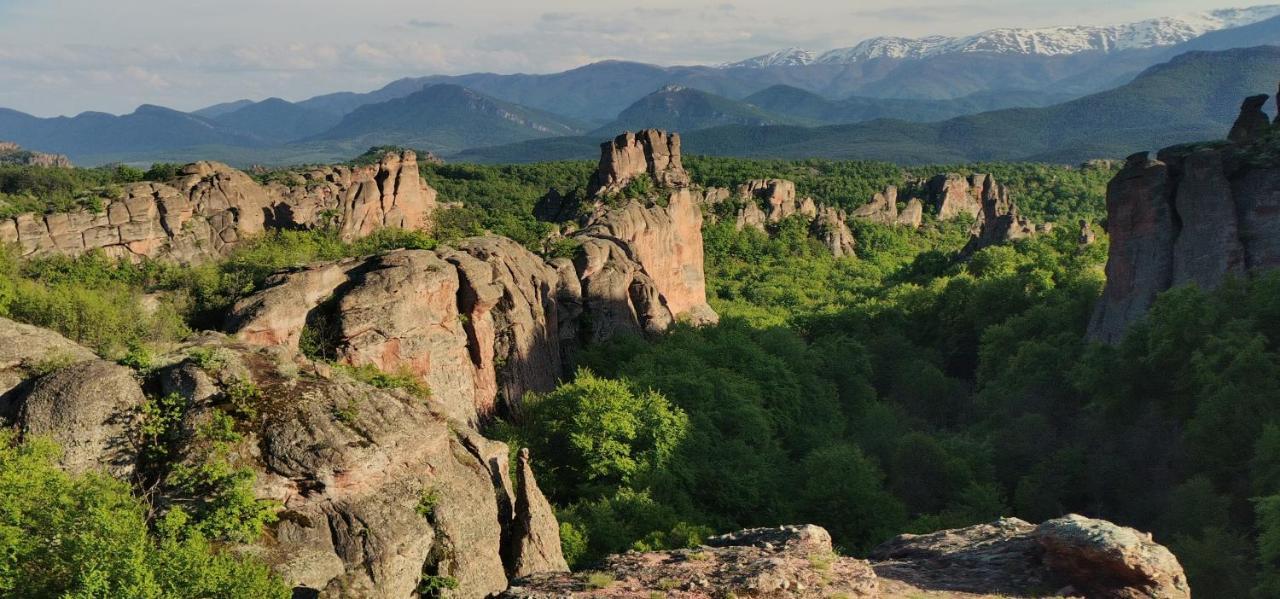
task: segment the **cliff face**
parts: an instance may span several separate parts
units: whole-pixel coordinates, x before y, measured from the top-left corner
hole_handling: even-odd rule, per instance
[[[354,239],[385,227],[416,229],[425,227],[435,206],[436,193],[420,179],[414,153],[388,154],[378,164],[365,167],[329,167],[300,174],[295,185],[261,185],[244,173],[219,163],[199,162],[186,166],[178,179],[164,183],[143,183],[127,186],[123,198],[109,202],[101,214],[84,211],[55,214],[26,214],[0,221],[0,243],[16,243],[26,255],[77,254],[96,249],[118,258],[162,257],[182,262],[195,262],[226,254],[246,237],[262,233],[265,228],[311,228],[335,224],[345,238]]]
[[[1255,158],[1259,149],[1253,145],[1272,128],[1261,108],[1266,98],[1250,97],[1244,104],[1241,117],[1231,132],[1232,142],[1207,146],[1177,146],[1160,150],[1153,161],[1146,152],[1130,156],[1121,172],[1109,183],[1107,195],[1108,227],[1111,243],[1106,269],[1107,283],[1089,325],[1089,338],[1109,343],[1119,342],[1130,325],[1142,318],[1160,292],[1189,283],[1206,290],[1218,287],[1226,278],[1280,265],[1280,199],[1280,168]]]
[[[410,373],[427,385],[444,413],[457,420],[477,424],[497,414],[518,414],[520,398],[528,391],[549,392],[563,373],[564,360],[580,343],[607,339],[619,334],[659,334],[680,318],[700,325],[718,320],[706,301],[699,192],[685,188],[659,186],[655,198],[635,199],[613,206],[601,199],[570,238],[581,244],[575,259],[545,260],[511,240],[499,237],[470,238],[436,250],[401,250],[363,259],[321,264],[272,278],[263,290],[235,305],[225,329],[246,342],[297,349],[304,335],[328,357],[354,366],[371,365],[385,371]],[[634,139],[635,147],[607,145],[596,178],[624,187],[638,176],[654,177],[654,182],[688,180],[679,164],[678,143],[657,132]],[[662,169],[636,168],[617,156],[648,156],[647,146],[657,138],[676,153],[663,155]]]
[[[255,472],[254,497],[273,500],[282,507],[267,539],[252,549],[304,597],[409,597],[425,574],[453,577],[460,585],[452,597],[484,597],[507,588],[510,578],[531,573],[567,570],[559,545],[558,526],[549,504],[539,491],[525,453],[521,455],[516,484],[510,479],[507,446],[484,438],[470,426],[449,416],[436,401],[402,391],[375,388],[292,352],[243,344],[211,333],[160,358],[161,367],[146,375],[143,383],[155,392],[182,396],[184,406],[171,455],[182,463],[197,464],[209,456],[207,442],[199,433],[219,410],[227,414],[229,390],[251,384],[256,391],[255,415],[237,415],[238,440],[227,441],[225,455],[231,466]],[[102,470],[123,479],[157,476],[156,470],[140,471],[139,445],[145,442],[134,425],[145,398],[132,370],[99,359],[88,350],[51,332],[0,318],[0,381],[4,381],[0,417],[24,434],[48,436],[65,448],[61,465],[72,471]],[[17,360],[36,360],[55,354],[70,363],[37,377],[13,366]],[[158,507],[181,497],[182,489],[168,486],[162,472],[149,488]],[[217,359],[200,363],[189,356],[200,351]]]

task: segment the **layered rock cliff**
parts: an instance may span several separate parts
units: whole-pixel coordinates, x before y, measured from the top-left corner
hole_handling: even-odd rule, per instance
[[[17,243],[24,255],[75,254],[98,249],[113,257],[133,259],[142,257],[163,258],[192,263],[226,254],[244,239],[261,233],[268,228],[311,228],[334,225],[347,240],[362,237],[384,227],[419,229],[427,226],[436,203],[436,192],[420,178],[415,154],[410,152],[386,154],[379,163],[364,167],[327,167],[296,174],[294,183],[261,185],[247,175],[220,163],[200,162],[185,166],[177,179],[166,182],[147,182],[126,186],[123,197],[108,202],[103,212],[80,211],[50,214],[24,214],[0,221],[0,243]]]
[[[991,523],[921,535],[902,535],[873,550],[869,560],[841,557],[835,553],[826,530],[812,525],[751,529],[707,539],[706,545],[695,549],[647,553],[632,552],[607,558],[597,581],[567,574],[547,573],[518,579],[501,597],[512,599],[548,599],[562,597],[642,597],[657,594],[696,598],[734,596],[771,597],[977,598],[1058,596],[1108,598],[1188,599],[1191,593],[1184,573],[1174,555],[1142,533],[1103,521],[1072,515],[1035,525],[1016,519],[1002,519]]]
[[[1176,146],[1160,150],[1153,160],[1147,152],[1134,154],[1107,187],[1108,231],[1110,238],[1106,286],[1089,325],[1089,338],[1109,343],[1119,342],[1129,327],[1144,316],[1158,294],[1173,287],[1191,284],[1207,290],[1216,288],[1229,277],[1280,266],[1280,200],[1280,167],[1267,157],[1274,139],[1269,120],[1262,111],[1266,96],[1248,98],[1227,143]]]

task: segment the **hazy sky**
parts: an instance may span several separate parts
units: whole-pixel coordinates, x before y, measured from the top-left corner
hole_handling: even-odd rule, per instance
[[[226,100],[279,96],[293,101],[332,91],[367,91],[404,76],[476,71],[548,73],[611,57],[664,64],[714,63],[735,60],[789,46],[820,50],[846,46],[876,35],[968,34],[995,27],[1114,23],[1240,5],[1240,0],[747,0],[726,1],[500,0],[0,0],[0,105],[47,117],[96,110],[121,114],[145,102],[187,110]]]

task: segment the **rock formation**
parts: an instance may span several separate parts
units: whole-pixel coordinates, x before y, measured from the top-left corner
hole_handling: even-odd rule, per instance
[[[899,222],[899,214],[897,206],[898,190],[896,186],[887,186],[883,192],[874,194],[872,200],[855,210],[851,213],[851,217],[881,224],[895,224]]]
[[[389,373],[403,372],[419,377],[448,416],[472,424],[515,406],[499,403],[518,400],[527,391],[550,391],[561,371],[561,341],[560,323],[577,317],[580,289],[577,277],[568,277],[515,242],[501,237],[472,238],[438,250],[399,250],[366,259],[316,265],[300,271],[283,273],[268,281],[264,290],[237,303],[228,319],[227,330],[250,343],[297,348],[305,330],[311,331],[330,358],[356,366],[371,365]]]
[[[65,155],[37,152],[23,149],[16,143],[0,141],[0,165],[11,165],[56,168],[72,168],[72,163]]]
[[[565,360],[581,341],[599,341],[622,333],[656,334],[682,318],[699,325],[718,319],[706,302],[699,191],[662,185],[652,198],[637,198],[614,206],[599,196],[570,239],[579,245],[575,258],[547,261],[507,238],[476,237],[434,250],[400,250],[365,259],[320,264],[274,276],[261,291],[237,303],[226,322],[226,329],[248,343],[298,348],[305,332],[316,350],[339,362],[414,375],[430,388],[442,411],[460,422],[479,423],[498,413],[518,414],[520,400],[527,391],[548,392],[562,373]],[[679,141],[654,130],[606,143],[596,180],[624,187],[636,176],[653,176],[659,182],[688,181],[679,161]],[[652,157],[658,140],[666,151],[653,167],[636,168],[632,157]]]
[[[1280,168],[1251,158],[1256,150],[1248,142],[1211,146],[1175,146],[1161,150],[1153,161],[1146,152],[1133,154],[1108,186],[1107,205],[1110,242],[1106,287],[1090,321],[1089,338],[1110,343],[1119,342],[1130,325],[1143,317],[1159,293],[1176,286],[1192,284],[1207,290],[1217,288],[1226,278],[1280,266],[1280,228],[1275,197],[1280,187]],[[1255,97],[1246,102],[1239,122],[1254,122]]]
[[[690,180],[682,165],[680,149],[680,136],[676,133],[669,134],[655,129],[646,129],[637,133],[627,132],[602,145],[600,164],[588,187],[588,196],[593,197],[619,193],[637,176],[648,175],[656,187],[681,188],[689,186]]]
[[[739,201],[734,224],[739,231],[749,227],[764,232],[768,232],[768,225],[795,216],[800,216],[808,221],[810,235],[824,244],[835,257],[855,256],[856,241],[848,225],[844,211],[832,206],[820,205],[808,197],[798,199],[794,182],[781,179],[763,179],[750,181],[738,187],[736,197]],[[712,207],[728,199],[727,194],[709,194],[704,202]]]
[[[592,585],[582,576],[548,573],[521,578],[501,596],[510,599],[537,599],[559,597],[642,597],[649,593],[675,593],[682,597],[710,598],[730,595],[760,597],[877,597],[903,599],[911,597],[991,597],[1060,595],[1111,598],[1189,599],[1190,593],[1183,570],[1173,555],[1144,534],[1103,521],[1072,515],[1035,526],[1017,519],[1002,519],[992,523],[922,535],[902,535],[873,550],[870,561],[838,556],[832,551],[831,538],[824,529],[810,525],[746,530],[708,539],[705,546],[694,549],[646,553],[632,552],[607,558],[602,569],[611,582]]]
[[[1266,114],[1263,109],[1269,97],[1265,94],[1248,97],[1243,101],[1239,115],[1228,135],[1228,140],[1237,143],[1243,143],[1261,136],[1271,129],[1271,120]]]
[[[1048,228],[1038,227],[1020,214],[1007,189],[988,174],[973,174],[967,177],[953,173],[934,176],[923,184],[925,196],[924,203],[929,205],[940,220],[947,220],[965,214],[974,218],[970,241],[962,251],[961,255],[969,255],[985,247],[996,245],[1031,236]]]
[[[899,214],[896,224],[910,227],[917,230],[921,226],[923,219],[923,204],[918,198],[913,198],[908,201],[903,209]]]
[[[831,206],[822,206],[811,223],[811,234],[822,242],[835,257],[855,256],[856,241],[848,225],[844,211]]]
[[[227,442],[225,453],[232,466],[255,472],[254,496],[279,502],[278,520],[253,550],[293,587],[298,597],[412,597],[424,575],[448,576],[459,584],[450,597],[480,598],[506,589],[511,576],[565,569],[555,515],[539,491],[526,457],[521,460],[518,486],[509,477],[507,446],[484,438],[465,423],[450,418],[436,401],[401,390],[376,388],[284,349],[247,346],[209,333],[159,359],[162,366],[147,376],[146,386],[161,394],[176,393],[185,399],[174,458],[193,465],[208,457],[200,432],[218,410],[231,414],[230,389],[253,386],[251,411],[236,412],[238,437]],[[121,416],[133,416],[144,399],[141,385],[128,369],[99,360],[86,350],[50,332],[0,319],[0,340],[23,342],[23,346],[0,345],[0,366],[11,385],[3,396],[11,408],[2,419],[23,434],[49,436],[64,447],[63,466],[73,471],[102,470],[127,479],[140,438]],[[18,347],[31,359],[78,360],[48,372],[13,366]],[[163,510],[181,489],[168,487],[161,477],[150,484],[153,504]],[[189,357],[199,351],[217,358],[202,361]]]
[[[102,214],[85,211],[49,214],[24,214],[0,221],[0,243],[18,243],[24,255],[77,254],[96,249],[119,258],[161,257],[183,262],[194,262],[226,254],[244,239],[261,233],[267,228],[311,228],[334,225],[346,239],[358,238],[385,227],[417,229],[427,226],[437,195],[420,177],[414,153],[389,153],[377,164],[364,167],[327,167],[298,174],[294,185],[261,185],[244,173],[219,163],[199,162],[185,166],[175,181],[138,183],[126,187],[123,197],[108,202]]]

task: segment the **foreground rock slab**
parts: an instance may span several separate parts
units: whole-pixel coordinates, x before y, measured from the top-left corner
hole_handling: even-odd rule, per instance
[[[701,548],[649,553],[632,552],[607,558],[598,571],[573,574],[541,574],[520,579],[500,597],[511,599],[549,599],[553,597],[679,597],[683,598],[758,597],[874,597],[887,599],[1067,596],[1106,599],[1187,599],[1191,595],[1182,568],[1172,554],[1145,534],[1101,520],[1071,515],[1036,525],[1010,518],[979,525],[922,535],[901,535],[875,549],[868,560],[837,556],[826,530],[812,525],[751,529],[711,538]]]

